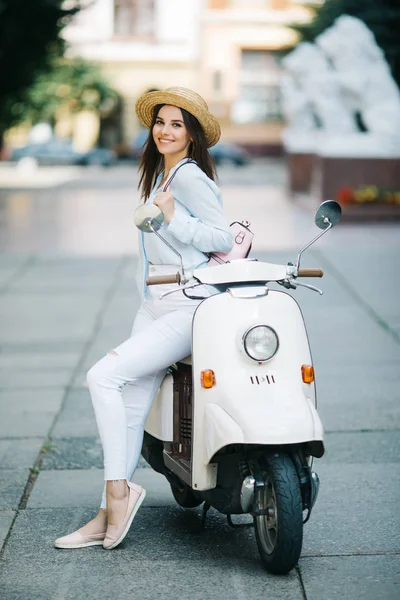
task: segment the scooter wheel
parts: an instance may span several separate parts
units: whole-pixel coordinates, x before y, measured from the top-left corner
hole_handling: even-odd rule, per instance
[[[188,486],[184,485],[184,484],[180,487],[170,484],[172,493],[176,501],[181,507],[188,508],[193,508],[198,506],[202,504],[203,500],[198,499]]]
[[[264,514],[254,517],[254,524],[257,544],[260,555],[266,569],[270,572],[276,574],[286,574],[296,566],[301,553],[303,534],[302,500],[298,476],[294,465],[289,455],[284,453],[276,452],[268,455],[265,460],[265,470],[264,474],[265,488],[258,490],[257,506]]]

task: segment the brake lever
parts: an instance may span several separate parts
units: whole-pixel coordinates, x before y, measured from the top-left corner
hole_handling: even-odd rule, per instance
[[[289,278],[282,280],[278,281],[277,283],[281,285],[287,289],[296,289],[297,287],[298,286],[307,288],[320,294],[321,295],[323,295],[323,291],[309,284],[307,284],[297,281],[294,283],[292,279],[289,276]]]
[[[295,288],[298,286],[304,287],[316,292],[320,294],[321,295],[323,295],[323,291],[309,284],[306,284],[302,282],[296,281]]]
[[[189,285],[181,286],[180,286],[176,289],[172,290],[162,293],[159,297],[160,300],[169,295],[174,293],[188,289],[190,289],[202,285],[200,281],[199,283]]]

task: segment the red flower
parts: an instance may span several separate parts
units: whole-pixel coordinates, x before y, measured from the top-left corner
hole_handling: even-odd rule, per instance
[[[340,188],[337,194],[337,198],[338,202],[342,205],[350,203],[354,201],[354,193],[352,189],[348,187],[343,187],[341,188]]]

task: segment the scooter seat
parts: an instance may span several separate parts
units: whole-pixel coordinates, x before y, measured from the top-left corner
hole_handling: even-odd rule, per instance
[[[177,361],[178,363],[182,363],[188,365],[192,365],[192,356],[190,355],[181,360]]]

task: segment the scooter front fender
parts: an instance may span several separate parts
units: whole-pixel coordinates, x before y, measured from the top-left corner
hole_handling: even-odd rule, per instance
[[[206,455],[207,462],[211,462],[214,455],[222,448],[231,444],[284,445],[311,442],[311,447],[314,451],[313,454],[319,457],[324,454],[323,439],[324,433],[322,423],[311,401],[307,398],[297,398],[298,407],[294,410],[286,411],[283,415],[281,405],[279,412],[279,420],[274,419],[271,410],[271,418],[262,422],[255,420],[252,415],[243,414],[239,425],[221,405],[226,403],[222,397],[219,404],[209,403],[204,407],[204,420]]]

